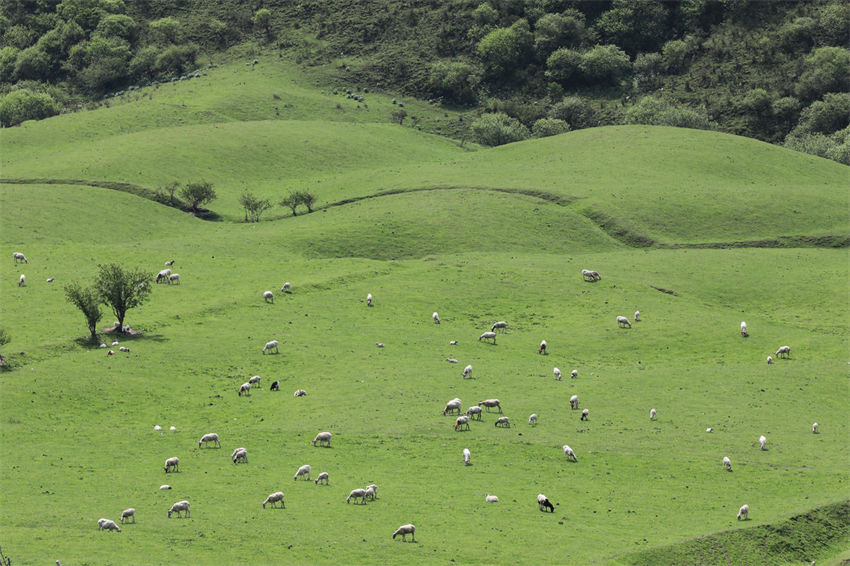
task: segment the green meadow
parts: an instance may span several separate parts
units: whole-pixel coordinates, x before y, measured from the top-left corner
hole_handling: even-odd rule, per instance
[[[777,564],[838,563],[850,545],[848,379],[850,198],[846,166],[752,140],[713,132],[639,126],[590,129],[488,149],[390,122],[392,94],[367,93],[364,107],[282,61],[263,61],[253,68],[241,61],[211,69],[203,78],[142,89],[97,110],[67,114],[0,132],[0,310],[10,341],[1,351],[8,362],[0,377],[0,545],[15,564],[350,564],[719,563]],[[114,262],[158,272],[172,258],[181,285],[156,285],[147,303],[129,311],[126,321],[141,335],[116,339],[131,350],[111,356],[88,340],[84,317],[64,298],[64,284],[91,281],[99,264]],[[126,192],[61,181],[111,181],[148,187],[201,179],[214,183],[218,221],[207,221]],[[258,223],[244,223],[238,197],[246,190],[275,202],[301,188],[317,194],[316,211],[296,216],[276,206]],[[441,409],[456,396],[467,406],[498,397],[512,427],[496,429],[494,412],[459,433]],[[431,126],[464,116],[412,99],[405,107]],[[130,506],[138,519],[117,533],[97,531],[98,518],[117,519]],[[291,478],[303,463],[330,476],[329,486]],[[378,500],[346,505],[351,489],[378,484]],[[391,539],[393,531],[405,522],[416,525],[416,543]],[[498,319],[509,323],[493,345],[477,339]],[[192,518],[166,518],[171,504],[186,498]],[[286,509],[262,509],[264,497],[283,490]],[[199,437],[218,432],[222,449],[198,449]],[[260,375],[263,387],[239,398],[239,384]],[[332,448],[313,447],[311,440],[319,431],[333,432]],[[619,330],[615,318],[638,310],[642,320]],[[769,366],[765,358],[786,343],[792,355]],[[229,456],[237,446],[248,449],[248,464],[233,464]],[[556,504],[552,514],[537,510],[538,492]],[[573,394],[590,414],[587,422],[568,403]],[[165,474],[163,462],[179,456],[180,472]],[[280,341],[279,355],[260,354],[271,339]],[[597,270],[602,281],[583,282],[581,269]],[[573,447],[579,462],[566,462],[562,445]],[[744,503],[750,506],[749,521],[735,520]],[[29,264],[13,264],[16,251],[26,253]],[[740,337],[740,321],[749,324],[750,338]],[[466,364],[473,365],[472,379],[460,378]],[[462,463],[462,449],[471,450],[471,466]],[[103,329],[115,319],[105,307]],[[550,352],[536,353],[544,338]]]

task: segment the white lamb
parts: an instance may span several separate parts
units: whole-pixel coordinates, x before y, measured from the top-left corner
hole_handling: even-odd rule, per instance
[[[578,375],[578,371],[577,369],[573,369],[571,372],[571,378],[576,378]]]
[[[314,483],[318,485],[320,482],[324,482],[325,485],[328,485],[329,480],[329,476],[328,472],[323,472],[318,475],[318,476]]]
[[[172,260],[171,260],[164,262],[164,265],[169,267],[174,265],[175,261],[173,258]]]
[[[572,461],[577,463],[577,458],[572,448],[568,445],[563,445],[563,451],[565,455],[567,461]]]
[[[538,351],[538,355],[539,354],[545,355],[547,350],[547,343],[545,339],[541,341]]]
[[[13,255],[14,261],[16,264],[20,262],[28,264],[28,261],[24,254],[20,252],[14,252]]]
[[[303,465],[299,467],[294,476],[294,480],[298,480],[299,477],[307,475],[306,479],[308,480],[310,479],[311,467],[310,465]]]
[[[471,465],[470,458],[471,460],[471,454],[469,450],[470,449],[464,448],[463,451],[463,460],[464,464],[468,466]]]
[[[772,357],[771,356],[767,356],[767,360],[766,360],[768,365],[770,365],[774,363],[774,361]]]
[[[469,417],[480,421],[482,418],[482,408],[477,405],[473,405],[467,409],[466,414]]]
[[[128,508],[123,511],[120,520],[122,524],[126,521],[129,522],[129,519],[132,518],[134,524],[136,522],[135,517],[135,508]]]
[[[169,277],[172,273],[172,269],[164,269],[160,271],[159,271],[156,277],[155,283],[160,283],[161,281],[165,281],[167,282]]]
[[[291,286],[290,282],[285,282],[281,288],[281,292],[286,293],[291,293]]]
[[[261,384],[261,378],[259,375],[255,375],[250,378],[248,382],[251,386],[253,388],[259,388]]]
[[[579,407],[579,400],[578,395],[572,395],[569,401],[571,409],[578,409]]]
[[[766,450],[766,437],[763,435],[759,437],[759,440],[760,450]]]
[[[209,433],[202,436],[198,443],[198,447],[201,448],[202,444],[206,444],[212,442],[214,446],[221,447],[219,436],[215,433]]]
[[[294,392],[294,397],[302,397],[307,395],[306,391],[302,389],[299,389]]]
[[[190,517],[190,503],[185,500],[174,503],[168,511],[168,518],[171,518],[172,514],[176,512],[178,517],[181,517],[181,512],[185,513],[185,517]]]
[[[506,330],[506,329],[508,325],[506,321],[496,321],[491,327],[491,331],[504,330],[502,331]]]
[[[454,426],[455,431],[462,430],[465,424],[466,430],[469,430],[469,418],[465,415],[457,417],[456,422]]]
[[[274,304],[274,295],[272,291],[268,290],[263,293],[263,297],[265,301],[265,302]]]
[[[538,423],[538,415],[536,414],[532,414],[529,416],[528,423],[529,425],[536,426]]]
[[[490,331],[482,333],[479,337],[479,341],[484,340],[491,340],[494,345],[496,342],[496,334],[497,333]]]
[[[171,457],[166,460],[164,465],[164,469],[166,473],[173,472],[179,472],[179,457]]]
[[[246,382],[242,384],[238,390],[238,396],[250,396],[251,383]]]
[[[582,414],[579,420],[586,421],[588,420],[589,413],[589,409],[585,408],[584,410],[583,408]]]
[[[470,376],[471,376],[472,372],[473,369],[471,365],[467,365],[464,369],[462,374],[462,378],[466,378]]]
[[[162,490],[171,490],[172,488],[171,486],[167,484],[162,484],[159,489]]]
[[[657,413],[656,409],[654,408],[653,407],[650,411],[650,420],[653,421],[656,419]]]
[[[267,351],[271,352],[273,349],[275,354],[279,353],[279,344],[277,340],[273,340],[266,343],[262,350],[262,353],[264,356]]]
[[[495,503],[499,502],[499,498],[498,497],[494,495],[490,495],[489,493],[485,493],[485,501],[489,503]]]
[[[168,283],[171,284],[180,284],[180,274],[174,273],[168,276]]]
[[[241,463],[248,463],[247,456],[247,451],[243,446],[234,450],[231,456],[231,458],[234,464]]]
[[[120,528],[114,521],[107,519],[100,519],[98,522],[99,530],[104,530],[121,532]]]
[[[323,444],[330,448],[330,444],[332,435],[330,432],[319,432],[316,436],[312,442],[314,447],[318,444],[321,446]]]
[[[510,427],[509,417],[503,416],[504,417],[499,417],[494,424],[495,427],[511,428]]]
[[[617,321],[618,327],[626,328],[625,327],[631,328],[631,324],[627,318],[623,316],[617,316]]]
[[[267,504],[271,504],[271,507],[274,508],[276,502],[279,502],[281,508],[285,508],[284,496],[283,492],[278,491],[270,494],[268,496],[262,503],[263,508],[265,509]]]
[[[446,358],[445,361],[446,361],[453,364],[457,364],[458,362],[458,360],[453,358]]]
[[[633,316],[635,322],[639,322],[640,320],[640,311],[635,311],[634,316],[634,318]]]
[[[365,489],[364,499],[370,499],[374,501],[376,497],[376,489],[370,486],[367,486]]]
[[[367,306],[372,306],[373,297],[371,293],[367,294],[366,303],[367,301]]]
[[[743,320],[740,325],[740,330],[742,337],[748,337],[748,332],[747,323]]]
[[[19,278],[18,285],[20,287],[21,287],[25,286],[26,282],[26,276],[23,274],[21,274]]]
[[[435,311],[432,315],[433,320],[435,324],[440,324],[440,319],[437,312]]]
[[[744,504],[746,505],[741,506],[738,512],[737,517],[738,520],[747,520],[748,518],[749,508],[748,504]]]
[[[728,456],[724,456],[722,462],[726,470],[730,472],[732,471],[732,466],[730,458]]]
[[[365,497],[366,495],[366,490],[359,488],[351,491],[349,495],[346,500],[346,503],[350,503],[351,499],[354,499],[356,505],[358,497],[360,499],[362,504],[366,503]]]
[[[130,351],[130,349],[126,347],[122,346],[120,348],[119,346],[119,351],[129,353]]]
[[[790,350],[791,350],[790,346],[785,345],[787,346],[782,346],[776,351],[774,355],[776,355],[778,359],[779,358],[790,358]]]
[[[818,430],[819,426],[817,422],[814,422],[812,425],[812,433],[814,434],[818,434]]]
[[[404,541],[406,541],[406,534],[411,534],[413,543],[415,540],[415,526],[412,524],[401,525],[393,534],[392,537],[394,540],[398,534],[402,535]]]
[[[374,484],[370,484],[365,487],[366,490],[371,490],[372,492],[372,499],[377,499],[378,497],[377,498],[378,485]]]
[[[560,381],[562,379],[562,375],[560,369],[556,367],[555,367],[553,371],[554,376],[556,380]]]
[[[443,413],[444,416],[449,413],[453,413],[456,411],[460,415],[462,404],[460,398],[455,398],[446,403]]]

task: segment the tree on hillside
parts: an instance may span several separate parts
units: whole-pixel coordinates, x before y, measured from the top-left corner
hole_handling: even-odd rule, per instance
[[[297,207],[299,203],[297,193],[293,192],[288,195],[278,203],[282,206],[290,208],[292,211],[293,216],[297,216]]]
[[[254,15],[252,21],[255,28],[263,30],[267,38],[271,38],[271,12],[267,9],[264,8],[257,11]]]
[[[242,194],[239,201],[245,212],[245,222],[259,222],[262,214],[272,206],[268,199],[259,199],[252,194],[247,192]]]
[[[79,283],[75,282],[65,286],[66,299],[79,309],[85,316],[90,333],[93,340],[97,339],[97,325],[102,317],[102,312],[100,308],[100,300],[96,289],[92,287],[83,288]]]
[[[302,204],[307,207],[309,213],[313,212],[313,206],[317,200],[315,195],[307,191],[299,191],[296,193],[298,200],[299,204]]]
[[[99,300],[104,304],[110,306],[118,321],[119,325],[118,331],[123,331],[125,317],[128,310],[141,305],[147,300],[152,288],[153,275],[141,269],[128,270],[118,264],[113,263],[105,265],[98,265],[99,272],[95,279],[94,288],[99,296]]]
[[[180,197],[184,200],[191,206],[193,213],[197,213],[199,208],[203,205],[215,200],[216,194],[211,183],[206,182],[187,183],[180,191]]]

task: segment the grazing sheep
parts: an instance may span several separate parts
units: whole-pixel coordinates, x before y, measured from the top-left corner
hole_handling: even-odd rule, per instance
[[[188,501],[185,500],[174,503],[168,511],[168,518],[171,518],[172,514],[176,512],[178,517],[181,517],[181,512],[184,512],[186,517],[190,517],[190,505]]]
[[[457,417],[456,422],[454,426],[455,431],[462,430],[464,425],[466,426],[466,430],[469,430],[469,416],[464,415]]]
[[[589,413],[589,409],[585,408],[584,410],[583,408],[582,414],[580,420],[585,421],[589,420],[588,419]]]
[[[498,497],[494,495],[490,495],[489,493],[485,493],[485,501],[489,503],[495,503],[499,502],[499,498]]]
[[[280,384],[279,380],[274,380],[276,381],[272,382],[270,389],[270,391],[279,391],[279,388]]]
[[[164,262],[164,265],[169,267],[174,265],[175,261],[173,258],[172,260],[171,260]]]
[[[505,331],[507,327],[507,322],[505,321],[496,321],[491,327],[491,331],[495,331],[500,330]]]
[[[372,499],[377,499],[378,497],[377,498],[378,485],[375,484],[371,484],[366,486],[365,490],[369,490],[371,489],[373,493]]]
[[[627,318],[623,316],[617,316],[617,321],[618,327],[626,328],[625,327],[631,328],[631,324]]]
[[[574,452],[570,446],[568,445],[563,445],[563,451],[565,455],[567,461],[573,460],[572,461],[577,463],[577,458]]]
[[[478,340],[481,341],[482,339],[487,340],[492,340],[493,345],[494,344],[496,343],[496,333],[491,331],[487,331],[489,332],[485,332],[479,336]]]
[[[385,346],[385,344],[380,342],[377,342],[376,345],[379,348],[384,348]]]
[[[450,363],[457,364],[458,362],[458,360],[453,358],[447,358],[444,360]]]
[[[464,464],[468,466],[471,465],[470,458],[471,460],[471,454],[468,448],[464,448],[463,451],[463,460]]]
[[[251,386],[252,388],[256,388],[260,387],[261,383],[261,378],[259,375],[255,375],[250,378],[248,382]]]
[[[554,376],[556,380],[560,381],[562,379],[562,375],[560,369],[556,367],[555,367],[553,371]]]
[[[713,433],[713,429],[714,428],[710,427],[708,428],[707,428],[705,432],[708,433]]]
[[[374,501],[376,497],[376,492],[374,488],[368,485],[365,489],[364,499],[370,499]]]
[[[488,399],[478,403],[478,407],[482,406],[489,410],[490,408],[495,407],[499,408],[499,413],[502,413],[502,410],[499,399]]]
[[[544,512],[548,509],[549,512],[554,512],[554,507],[549,500],[544,494],[538,494],[537,498],[539,509]]]
[[[129,519],[132,518],[134,524],[136,522],[135,517],[135,508],[128,508],[123,511],[120,520],[121,524],[125,523],[125,520],[129,522]]]
[[[770,365],[774,363],[774,361],[772,357],[768,355],[766,360],[768,365]]]
[[[270,351],[274,350],[275,355],[279,353],[279,343],[277,340],[273,340],[266,343],[262,350],[262,354],[265,355],[266,351],[272,352]]]
[[[250,396],[251,383],[246,382],[242,384],[238,390],[238,396],[242,397],[244,393],[245,396]]]
[[[170,426],[169,430],[172,432],[176,432],[176,430],[177,430],[175,426]]]
[[[591,271],[591,275],[592,275],[594,281],[598,281],[601,280],[601,276],[598,272],[594,271]]]
[[[328,485],[329,479],[329,475],[327,472],[323,472],[318,475],[318,476],[314,483],[318,485],[320,482],[324,482],[325,485]]]
[[[536,426],[538,423],[538,416],[535,412],[529,416],[528,423],[529,425]]]
[[[274,295],[272,291],[268,290],[263,293],[263,297],[265,301],[265,302],[274,304]]]
[[[724,456],[722,462],[726,470],[730,472],[732,471],[732,466],[730,458],[728,456]]]
[[[155,431],[161,431],[162,429],[163,428],[159,425],[155,425],[154,428]]]
[[[368,295],[367,293],[366,303],[367,301],[367,306],[370,306],[371,308],[373,299],[371,292]]]
[[[107,352],[107,356],[111,356],[116,354],[115,353],[113,349],[112,351],[111,349]]]
[[[13,256],[14,261],[16,264],[20,262],[28,264],[28,261],[24,254],[20,252],[15,252],[14,251]]]
[[[294,397],[302,397],[307,395],[306,391],[302,389],[299,389],[294,392]]]
[[[104,530],[121,532],[120,528],[114,521],[107,519],[100,519],[98,522],[99,530]]]
[[[26,285],[26,276],[23,274],[21,274],[19,278],[18,285],[20,287],[22,287]]]
[[[107,348],[107,345],[105,343],[101,343],[99,347],[102,348]]]
[[[440,324],[440,319],[437,312],[435,312],[432,314],[432,318],[435,324]]]
[[[473,419],[481,421],[482,417],[482,408],[477,405],[473,405],[466,410],[466,415]]]
[[[200,439],[198,443],[198,447],[201,448],[202,444],[207,444],[212,442],[214,446],[221,448],[219,437],[216,433],[209,433],[203,435]]]
[[[310,479],[311,467],[310,465],[303,465],[299,467],[294,476],[294,480],[298,480],[299,477],[306,475],[306,479],[308,480]]]
[[[51,277],[47,279],[46,282],[50,283],[54,282],[55,278],[53,277]]]
[[[243,447],[235,449],[231,456],[231,458],[234,464],[243,463],[248,463],[247,456],[247,450]]]
[[[180,274],[174,273],[168,276],[168,283],[171,284],[180,284]]]
[[[650,411],[650,420],[653,421],[656,419],[657,413],[656,409],[654,408],[653,407]]]
[[[494,424],[495,428],[496,427],[510,428],[509,417],[503,416],[504,417],[499,417]]]
[[[455,398],[448,402],[447,402],[443,412],[443,416],[449,413],[453,413],[457,410],[457,414],[460,414],[462,404],[460,398]]]
[[[790,350],[791,350],[790,346],[785,345],[787,346],[782,346],[776,351],[774,355],[776,355],[778,359],[779,358],[790,358]]]
[[[267,504],[271,504],[271,507],[274,508],[276,502],[279,502],[281,508],[285,508],[284,496],[283,492],[278,491],[270,494],[268,496],[262,503],[263,508],[265,509]]]
[[[350,503],[351,499],[354,499],[356,505],[358,497],[364,505],[366,502],[365,498],[366,494],[366,490],[359,488],[351,491],[349,495],[346,500],[346,503]]]
[[[812,425],[812,433],[814,434],[818,434],[818,432],[819,426],[817,422],[814,422]]]
[[[162,490],[171,490],[172,488],[171,486],[167,484],[162,484],[159,489]]]
[[[158,272],[155,282],[159,283],[162,281],[168,281],[168,279],[172,273],[171,269],[165,269]]]
[[[393,534],[392,537],[394,540],[398,534],[402,535],[404,541],[406,541],[406,534],[411,534],[413,543],[415,540],[415,526],[412,524],[401,525]]]
[[[472,370],[473,369],[471,365],[467,365],[464,369],[462,374],[462,378],[466,378],[472,375]]]
[[[578,409],[579,407],[579,400],[578,395],[572,395],[569,401],[571,409]]]
[[[449,342],[450,345],[454,345],[453,346],[458,344],[458,341],[457,340],[453,340]]]
[[[281,288],[281,292],[286,293],[291,293],[291,286],[290,282],[285,282]]]
[[[166,460],[164,465],[164,469],[166,473],[173,472],[179,472],[179,457],[171,457]]]
[[[578,370],[577,369],[573,369],[571,372],[571,378],[576,378],[578,374]]]
[[[596,276],[592,275],[597,272],[595,272],[590,270],[582,269],[581,272],[584,281],[593,282],[597,280]]]
[[[545,339],[541,341],[538,351],[538,355],[539,354],[545,355],[547,352],[547,343]]]
[[[323,442],[327,447],[330,447],[330,443],[332,435],[330,432],[319,432],[316,436],[312,442],[314,447],[317,445],[317,441],[321,446]]]
[[[742,337],[748,337],[748,333],[747,324],[745,321],[742,321],[740,325],[740,330]]]
[[[737,519],[740,520],[748,520],[749,507],[748,504],[743,504],[745,505],[741,506],[737,514]]]
[[[130,349],[126,347],[122,346],[120,348],[119,346],[119,351],[129,353],[130,351]]]
[[[635,311],[634,316],[634,318],[633,316],[635,322],[639,322],[640,320],[640,311]]]
[[[762,435],[762,436],[759,437],[759,440],[760,450],[766,450],[766,437]]]

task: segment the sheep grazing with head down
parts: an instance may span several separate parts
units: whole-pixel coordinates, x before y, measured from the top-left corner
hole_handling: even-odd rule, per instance
[[[478,339],[479,341],[486,340],[492,340],[492,344],[496,344],[496,333],[491,331],[489,331],[481,334]]]
[[[473,369],[471,365],[467,365],[464,369],[462,374],[462,378],[466,378],[471,376]]]
[[[318,478],[313,482],[317,485],[323,481],[324,485],[328,485],[329,481],[329,476],[328,472],[323,472],[318,475]]]
[[[120,520],[121,523],[129,522],[131,517],[134,524],[136,522],[135,517],[135,508],[128,508],[123,511]]]
[[[276,380],[272,382],[270,389],[270,391],[279,391],[280,384],[279,380]]]
[[[550,512],[554,512],[554,507],[549,500],[544,494],[539,494],[537,497],[539,509],[544,512],[548,510]]]
[[[231,456],[231,458],[234,464],[243,463],[248,463],[247,456],[247,451],[243,446],[234,450]]]
[[[617,320],[618,327],[624,328],[626,327],[631,328],[631,324],[627,318],[623,316],[617,316],[616,320]]]
[[[790,346],[785,345],[787,346],[782,346],[776,351],[774,355],[776,355],[778,359],[779,358],[783,358],[783,357],[787,359],[790,358],[790,350],[791,350]]]
[[[455,413],[460,414],[462,405],[460,398],[455,398],[447,402],[443,411],[443,416],[444,416],[450,413]]]
[[[275,503],[279,502],[281,508],[285,508],[284,496],[283,492],[278,491],[270,494],[268,496],[262,503],[263,508],[265,509],[267,504],[271,504],[272,509],[275,507]]]
[[[364,498],[366,499],[375,500],[377,496],[376,493],[376,488],[372,486],[366,486],[365,491]]]
[[[329,432],[319,432],[316,436],[312,442],[314,447],[318,445],[320,446],[323,444],[328,447],[330,447],[330,445],[332,434]]]
[[[569,401],[571,409],[575,410],[579,408],[579,400],[578,395],[572,395]]]
[[[19,262],[28,264],[28,261],[24,254],[20,252],[14,252],[13,255],[14,262],[17,264]]]
[[[656,409],[654,408],[653,407],[650,411],[650,420],[653,421],[656,419],[657,413]]]
[[[761,451],[767,450],[766,447],[766,437],[763,435],[759,437],[759,441],[760,449]]]
[[[168,279],[172,273],[172,269],[164,269],[159,271],[154,282],[159,283],[163,281],[168,282]]]
[[[448,343],[453,346],[458,344],[458,341],[456,340],[452,340]]]
[[[432,314],[432,318],[435,324],[440,324],[440,319],[437,312],[436,311]]]
[[[572,448],[568,445],[563,445],[562,449],[565,455],[567,461],[572,461],[577,463],[577,458]]]
[[[453,364],[457,364],[458,362],[458,360],[453,358],[446,358],[445,361],[446,361]]]
[[[268,350],[270,354],[273,350],[275,354],[279,354],[279,344],[277,340],[273,340],[266,343],[262,350],[263,356]]]
[[[468,431],[469,429],[469,419],[466,415],[462,415],[456,418],[456,422],[454,426],[455,431],[463,430],[464,425]]]
[[[164,262],[164,265],[169,267],[174,265],[175,261],[173,258],[172,260],[171,260]]]
[[[724,456],[722,462],[726,470],[730,472],[732,471],[732,464],[730,459],[728,456]]]
[[[538,351],[538,354],[545,355],[547,352],[547,343],[545,339],[541,341]]]
[[[740,332],[743,338],[744,337],[748,337],[748,332],[747,323],[743,320],[740,325]]]
[[[508,325],[506,321],[496,321],[491,327],[491,331],[496,331],[500,330],[505,331]]]
[[[463,452],[463,460],[464,464],[468,466],[471,465],[471,454],[468,448],[464,448],[462,454]]]
[[[770,365],[774,363],[774,361],[772,357],[768,355],[766,361],[768,365]]]
[[[640,320],[640,311],[635,311],[633,318],[635,322],[639,322]]]
[[[374,306],[372,305],[373,299],[373,297],[371,293],[368,293],[366,298],[367,306]]]
[[[503,416],[504,417],[499,417],[494,424],[495,427],[511,428],[510,427],[509,417]]]
[[[168,518],[171,518],[172,514],[176,512],[178,517],[181,517],[181,511],[186,517],[190,517],[190,505],[188,501],[184,500],[173,504],[168,511]]]
[[[571,378],[577,378],[578,374],[578,370],[577,369],[573,369],[571,372]]]
[[[302,389],[299,389],[294,392],[294,397],[302,397],[307,395],[306,391]]]
[[[583,408],[582,414],[579,420],[586,421],[588,420],[589,413],[589,409],[585,408],[584,410]]]
[[[466,414],[468,416],[472,419],[481,421],[482,417],[482,408],[477,405],[473,405],[467,409]]]
[[[498,497],[494,495],[490,495],[489,493],[485,493],[485,501],[489,503],[495,503],[499,502],[499,498]]]
[[[351,491],[349,495],[346,500],[346,503],[350,503],[351,499],[355,499],[355,504],[357,503],[357,499],[360,499],[362,504],[366,504],[366,489],[359,488]]]
[[[737,519],[740,520],[748,520],[749,507],[748,504],[744,504],[746,505],[741,506],[737,514]]]
[[[216,433],[209,433],[203,435],[200,439],[198,443],[198,447],[201,448],[202,444],[208,446],[210,442],[215,447],[221,448],[219,437]]]
[[[291,293],[291,286],[290,282],[285,282],[281,288],[281,292],[286,293]]]
[[[536,426],[538,423],[538,414],[534,413],[530,415],[528,420],[528,424],[532,426]]]
[[[113,521],[108,519],[100,519],[98,522],[99,530],[115,531],[120,533],[121,531],[120,527]]]
[[[18,285],[20,287],[22,287],[26,285],[26,276],[23,274],[21,274],[19,278]]]
[[[172,488],[171,486],[167,484],[162,484],[159,489],[162,490],[171,490]]]
[[[499,409],[499,413],[502,413],[502,410],[499,399],[488,399],[478,403],[479,407],[483,406],[489,411],[489,409],[495,407]]]
[[[554,378],[559,381],[561,381],[562,377],[562,376],[561,372],[559,368],[555,367],[553,370]]]
[[[173,472],[179,472],[179,458],[175,457],[171,457],[166,460],[164,465],[164,469],[166,473]]]
[[[584,281],[593,282],[601,280],[601,276],[595,271],[583,269],[582,268],[581,273]]]
[[[261,384],[261,378],[259,375],[255,375],[250,378],[248,382],[251,386],[253,388],[259,388]]]
[[[245,382],[240,387],[237,392],[240,397],[244,395],[246,396],[250,396],[251,383]]]
[[[308,481],[310,479],[311,467],[310,465],[303,465],[299,467],[294,476],[294,480],[297,481],[299,477],[305,476]]]
[[[265,301],[265,302],[274,304],[274,295],[272,291],[268,290],[263,293],[263,297]]]
[[[819,426],[817,422],[814,422],[812,425],[812,433],[814,434],[818,434],[819,428]]]
[[[412,536],[412,541],[415,542],[415,526],[412,524],[401,525],[393,534],[391,538],[395,539],[397,535],[401,535],[403,537],[403,541],[406,541],[406,535],[409,534]]]
[[[180,274],[174,273],[168,276],[168,283],[171,284],[180,284]]]

